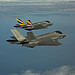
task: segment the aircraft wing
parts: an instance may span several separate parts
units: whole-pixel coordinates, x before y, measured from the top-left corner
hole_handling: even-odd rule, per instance
[[[17,25],[13,27],[20,28],[18,27],[22,28],[26,28],[26,26],[24,25],[20,26],[19,24],[15,24]]]
[[[43,45],[49,46],[53,46],[62,45],[62,44],[55,40],[49,39],[45,40],[43,40],[37,44],[40,46]]]

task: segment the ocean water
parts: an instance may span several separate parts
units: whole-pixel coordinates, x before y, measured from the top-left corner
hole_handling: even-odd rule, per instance
[[[22,72],[29,70],[36,72],[37,72],[41,75],[40,73],[51,70],[50,71],[56,68],[64,66],[75,66],[75,34],[75,12],[73,11],[57,11],[56,8],[47,8],[47,6],[44,7],[44,10],[42,5],[41,7],[36,5],[34,8],[34,6],[30,6],[28,7],[27,5],[23,6],[22,5],[20,6],[16,5],[18,6],[0,6],[0,75],[21,75]],[[15,28],[13,27],[16,23],[17,25],[17,23],[16,19],[19,18],[23,20],[26,24],[26,20],[29,19],[34,23],[36,22],[48,20],[53,23],[53,25],[49,27],[48,28],[48,29],[33,30],[33,32],[35,35],[39,35],[51,32],[58,30],[68,35],[63,39],[62,39],[58,41],[62,43],[62,45],[58,46],[38,46],[34,48],[23,47],[20,45],[12,45],[9,43],[5,41],[11,38],[9,37],[14,35],[12,33],[10,30]],[[27,31],[22,29],[16,29],[19,31],[24,35],[26,36]],[[29,73],[31,74],[30,71]],[[27,75],[26,73],[25,75]],[[34,75],[36,75],[35,73]]]

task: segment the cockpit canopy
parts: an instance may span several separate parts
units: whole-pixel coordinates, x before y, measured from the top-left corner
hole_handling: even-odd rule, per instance
[[[60,31],[54,31],[57,33],[62,34],[62,32]]]
[[[49,23],[51,22],[49,21],[45,21]]]

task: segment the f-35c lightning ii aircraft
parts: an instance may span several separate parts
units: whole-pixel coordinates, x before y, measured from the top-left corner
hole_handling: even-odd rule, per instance
[[[23,36],[20,32],[15,29],[14,29],[12,30],[11,30],[14,35],[15,36],[10,37],[14,39],[12,40],[8,40],[6,41],[12,44],[22,44],[20,45],[32,48],[36,46],[57,46],[62,44],[58,42],[58,40],[63,38],[67,35],[59,31],[57,31],[45,34],[37,36],[34,35],[33,32],[27,32],[27,37]]]
[[[13,27],[24,29],[27,30],[34,30],[41,29],[48,28],[48,26],[50,26],[54,23],[52,23],[49,21],[44,21],[35,23],[31,23],[31,21],[29,20],[25,21],[28,23],[26,25],[22,20],[18,19],[16,19],[19,24],[15,24],[17,25]]]

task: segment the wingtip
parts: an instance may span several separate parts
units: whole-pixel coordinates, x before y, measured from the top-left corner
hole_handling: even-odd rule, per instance
[[[17,18],[16,20],[18,20]]]
[[[11,31],[17,30],[15,29],[11,29]]]

